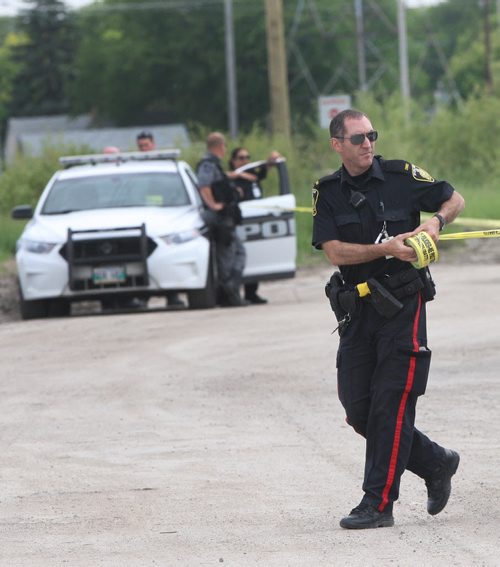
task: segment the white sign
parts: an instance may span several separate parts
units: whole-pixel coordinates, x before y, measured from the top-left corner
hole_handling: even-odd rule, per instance
[[[350,95],[340,94],[339,95],[323,96],[318,97],[319,119],[320,127],[324,128],[328,128],[331,120],[338,113],[351,107],[351,99]]]

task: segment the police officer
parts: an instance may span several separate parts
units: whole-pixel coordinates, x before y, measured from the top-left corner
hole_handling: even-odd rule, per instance
[[[431,353],[427,346],[425,302],[434,296],[428,269],[416,270],[411,263],[417,260],[415,251],[404,243],[404,239],[425,230],[436,242],[444,225],[453,221],[464,207],[464,200],[447,181],[437,181],[421,168],[402,160],[385,160],[373,154],[377,135],[367,115],[352,109],[337,114],[330,123],[330,146],[342,158],[342,166],[338,171],[317,181],[313,190],[313,245],[324,252],[332,264],[340,267],[340,273],[334,274],[327,288],[331,303],[340,321],[340,342],[337,356],[338,394],[350,425],[366,439],[365,470],[361,503],[339,522],[343,528],[356,529],[392,526],[394,522],[392,511],[393,503],[398,497],[401,476],[406,468],[425,481],[428,495],[427,508],[429,514],[437,514],[446,506],[451,490],[451,479],[459,464],[459,453],[439,446],[414,426],[417,397],[425,392]],[[436,212],[428,221],[420,223],[420,211]],[[357,285],[366,283],[370,292],[362,296]]]
[[[268,167],[276,164],[278,160],[283,156],[278,152],[274,150],[269,155],[265,163],[261,163],[242,172],[235,182],[237,186],[242,192],[242,201],[253,200],[263,198],[263,191],[259,183],[267,177]],[[250,164],[250,155],[248,150],[243,147],[236,147],[231,152],[228,165],[231,172],[237,169]],[[257,294],[259,282],[247,282],[244,286],[245,295],[244,296],[246,300],[253,304],[266,304],[268,300]]]
[[[246,255],[244,247],[236,232],[236,227],[241,221],[241,212],[237,204],[241,196],[236,187],[232,185],[231,180],[239,177],[235,172],[225,173],[221,161],[226,152],[226,145],[224,136],[218,132],[211,132],[207,138],[207,152],[197,166],[197,171],[200,193],[208,212],[206,216],[207,223],[212,229],[216,245],[216,255],[219,285],[219,302],[221,306],[242,306],[248,303],[241,298],[239,289],[246,259]]]
[[[136,142],[138,150],[142,152],[154,151],[156,149],[156,145],[154,137],[152,133],[148,131],[141,131],[136,137]],[[185,305],[178,293],[173,291],[169,291],[166,295],[167,301],[167,305],[172,308],[184,307]]]

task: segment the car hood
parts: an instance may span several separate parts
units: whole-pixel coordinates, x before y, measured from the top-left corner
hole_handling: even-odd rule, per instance
[[[156,237],[201,227],[203,223],[198,210],[193,206],[187,207],[170,208],[148,207],[137,207],[114,209],[105,209],[82,211],[57,215],[37,215],[29,222],[24,231],[22,237],[26,239],[56,243],[62,243],[66,241],[68,231],[110,229],[141,226],[144,222],[146,226],[146,232],[149,236]]]

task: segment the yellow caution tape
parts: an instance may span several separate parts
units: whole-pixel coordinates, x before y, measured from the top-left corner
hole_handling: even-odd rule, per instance
[[[494,229],[490,230],[478,231],[473,231],[456,233],[444,234],[440,236],[440,240],[470,239],[473,238],[485,238],[500,237],[500,229]]]
[[[477,226],[481,227],[482,226],[495,228],[500,224],[500,220],[496,219],[487,219],[475,218],[459,217],[454,222],[459,225],[472,227]],[[254,203],[245,202],[245,207],[250,207],[272,209],[280,211],[289,212],[312,213],[313,209],[312,207],[301,206],[291,207],[271,206]],[[422,219],[426,220],[433,215],[427,213],[422,213]],[[442,240],[446,236],[441,236]]]
[[[431,263],[437,261],[439,257],[438,249],[434,241],[427,232],[423,231],[404,240],[405,244],[413,248],[417,256],[417,261],[412,263],[413,266],[418,269],[426,267]]]
[[[260,208],[270,210],[274,210],[282,212],[295,212],[312,213],[312,208],[303,206],[289,207],[284,207],[276,205],[264,205],[256,203],[250,202],[245,202],[245,208]]]
[[[404,240],[405,244],[413,248],[417,256],[417,261],[411,263],[417,270],[425,267],[439,259],[439,253],[436,244],[427,232],[423,231]],[[493,229],[482,231],[472,231],[466,232],[445,234],[440,236],[440,240],[453,240],[479,238],[489,238],[500,237],[500,229]],[[356,285],[359,297],[364,297],[372,293],[367,282],[363,282]]]
[[[452,223],[454,224],[471,227],[479,227],[496,228],[500,225],[500,220],[496,219],[469,218],[460,216]],[[433,215],[426,213],[422,213],[422,219],[426,220]]]
[[[436,244],[427,232],[423,231],[414,236],[406,239],[404,243],[413,248],[417,256],[417,261],[411,264],[418,269],[425,267],[439,259],[439,254]],[[478,238],[491,238],[500,237],[500,229],[491,229],[493,230],[475,231],[444,234],[440,236],[440,240],[456,240]]]

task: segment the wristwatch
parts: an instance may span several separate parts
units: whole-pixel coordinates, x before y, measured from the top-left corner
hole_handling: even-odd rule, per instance
[[[443,229],[446,223],[445,219],[441,214],[437,213],[436,212],[433,216],[437,218],[439,221],[440,226],[439,227],[439,228],[440,233]]]

